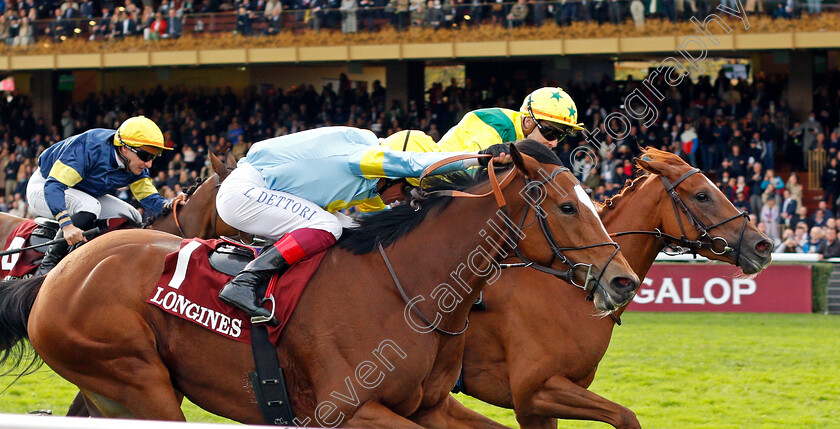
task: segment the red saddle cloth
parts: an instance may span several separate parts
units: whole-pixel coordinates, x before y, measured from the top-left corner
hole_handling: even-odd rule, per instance
[[[0,277],[4,280],[15,278],[21,278],[30,274],[34,274],[41,260],[49,247],[45,246],[36,249],[32,249],[22,252],[3,256],[0,262]],[[4,250],[15,249],[19,249],[30,245],[29,240],[32,233],[38,226],[33,220],[27,219],[17,226],[7,238],[5,245]],[[121,218],[112,218],[107,220],[107,231],[125,228],[129,226],[128,220]]]
[[[166,256],[164,271],[151,295],[146,302],[155,306],[170,314],[192,322],[227,338],[250,344],[250,318],[243,312],[221,301],[218,296],[220,289],[233,277],[216,270],[210,266],[208,256],[223,240],[186,239],[181,242],[181,249]],[[282,277],[273,276],[271,280],[274,292],[275,306],[275,315],[280,323],[275,327],[268,326],[269,337],[273,344],[277,344],[281,332],[295,308],[305,287],[318,267],[326,252],[325,251],[294,264]],[[265,307],[270,309],[271,304],[267,303]]]
[[[3,256],[0,260],[0,278],[4,279],[21,278],[35,272],[38,265],[35,263],[40,261],[43,257],[46,247],[36,249],[32,249],[22,252]],[[18,249],[28,246],[29,238],[31,234],[38,225],[32,220],[27,219],[17,226],[7,238],[5,245],[3,250]]]

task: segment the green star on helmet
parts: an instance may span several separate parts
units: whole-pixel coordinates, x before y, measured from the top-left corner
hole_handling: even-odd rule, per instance
[[[569,107],[570,115],[570,117],[574,117],[576,115],[576,111],[573,107]]]
[[[554,91],[550,98],[556,98],[558,102],[562,97],[559,91]]]

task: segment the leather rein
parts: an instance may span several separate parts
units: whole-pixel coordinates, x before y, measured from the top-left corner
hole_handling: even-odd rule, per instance
[[[420,176],[419,186],[411,190],[411,205],[416,211],[420,209],[420,203],[432,196],[441,196],[471,198],[481,198],[494,195],[500,211],[509,219],[506,201],[501,191],[512,182],[516,172],[515,168],[510,170],[501,181],[497,179],[492,158],[490,154],[463,154],[442,160],[426,168]],[[562,252],[609,245],[614,246],[615,250],[607,262],[607,266],[617,254],[620,248],[616,242],[608,242],[576,247],[559,247],[548,225],[547,216],[542,207],[542,200],[535,197],[535,216],[539,223],[541,230],[553,253],[550,266],[557,260],[571,268],[563,271],[539,264],[527,258],[522,252],[519,245],[519,238],[524,237],[521,232],[530,209],[531,204],[526,208],[517,228],[510,222],[503,222],[508,226],[506,243],[516,243],[512,246],[516,254],[523,262],[516,264],[500,264],[501,268],[530,267],[553,275],[589,292],[587,298],[591,301],[604,273],[602,270],[594,285],[589,289],[592,268],[592,264],[574,263]],[[491,157],[487,167],[491,190],[482,194],[474,194],[457,190],[445,190],[427,191],[423,190],[423,180],[438,168],[449,163],[469,159]],[[541,180],[537,181],[526,178],[526,191],[532,195],[562,172],[571,174],[568,168],[559,166]],[[378,244],[379,251],[399,292],[406,303],[410,301],[393,268],[382,245]],[[465,325],[460,331],[448,331],[435,326],[433,330],[444,335],[455,336],[463,334],[469,325],[469,318],[467,318]],[[577,284],[574,279],[575,269],[586,268],[584,285]],[[412,311],[429,327],[434,326],[416,306],[411,306]]]
[[[697,257],[697,251],[706,248],[715,254],[720,256],[735,251],[735,265],[738,266],[741,253],[740,247],[748,220],[749,216],[747,211],[742,211],[720,222],[707,226],[687,205],[679,195],[676,190],[679,184],[694,174],[701,171],[697,168],[693,168],[685,173],[673,182],[661,175],[659,176],[665,188],[671,199],[672,206],[681,231],[681,237],[676,237],[665,233],[657,228],[653,231],[629,231],[610,234],[611,237],[618,237],[626,235],[639,234],[653,235],[666,246],[675,247],[678,251],[669,255],[690,253]],[[744,218],[739,233],[738,243],[735,248],[731,247],[726,239],[720,236],[712,236],[710,231],[715,228],[739,218]],[[688,239],[680,211],[684,214],[687,219],[700,235],[696,241]]]

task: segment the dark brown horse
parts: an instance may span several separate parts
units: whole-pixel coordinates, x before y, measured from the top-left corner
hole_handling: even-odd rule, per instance
[[[587,390],[593,380],[599,363],[607,350],[616,319],[605,317],[590,303],[584,300],[584,293],[557,279],[532,270],[505,270],[498,282],[484,290],[487,312],[473,312],[463,361],[463,385],[467,394],[494,405],[514,409],[519,423],[526,428],[557,428],[557,419],[597,420],[622,428],[640,428],[636,415],[629,409]],[[638,276],[643,279],[665,244],[675,244],[694,249],[703,256],[737,265],[747,274],[756,274],[770,263],[771,241],[742,216],[711,181],[672,154],[648,149],[637,165],[651,174],[637,179],[599,210],[603,223],[620,244],[623,252]],[[685,208],[666,191],[668,184],[676,185],[675,191]],[[658,229],[664,234],[662,240],[652,233]],[[621,234],[621,232],[644,231],[649,233]],[[701,237],[701,229],[707,229],[708,235]],[[620,317],[624,307],[615,313]]]
[[[486,281],[494,281],[508,236],[503,219],[514,219],[524,227],[513,239],[525,258],[560,269],[563,252],[575,261],[592,263],[591,271],[577,270],[572,273],[579,284],[588,279],[597,306],[605,311],[627,303],[639,283],[624,259],[610,246],[571,247],[608,242],[606,231],[573,176],[558,165],[544,164],[510,147],[516,168],[508,187],[494,188],[497,199],[432,196],[416,211],[407,204],[373,217],[370,224],[347,236],[326,255],[280,337],[277,353],[286,371],[293,408],[301,424],[364,427],[445,427],[452,422],[474,426],[499,426],[457,403],[448,393],[458,376],[464,343],[463,331],[471,305]],[[208,411],[245,423],[263,423],[246,375],[253,369],[250,346],[226,339],[144,303],[162,272],[165,255],[179,250],[180,238],[158,232],[133,230],[108,233],[68,256],[46,277],[16,282],[14,296],[0,293],[0,336],[8,353],[11,344],[27,335],[21,316],[30,311],[28,333],[32,346],[51,368],[78,387],[107,416],[170,420],[184,420],[179,404],[181,394]],[[541,192],[542,223],[523,196],[525,188]],[[381,244],[411,303],[399,294],[376,243]],[[421,316],[411,313],[412,307],[434,322],[438,331],[422,330]],[[486,180],[468,188],[482,192],[490,187]],[[496,201],[505,204],[510,217],[501,216]]]

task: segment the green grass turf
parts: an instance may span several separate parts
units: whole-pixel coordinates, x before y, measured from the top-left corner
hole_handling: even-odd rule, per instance
[[[808,427],[819,428],[840,427],[840,317],[819,315],[671,313],[626,313],[624,326],[617,328],[607,355],[603,361],[591,390],[633,409],[645,428],[773,428]],[[39,408],[51,408],[56,414],[64,412],[76,391],[72,386],[45,368],[37,373],[24,377],[0,395],[0,413],[20,413]],[[474,409],[504,424],[517,426],[512,412],[492,407],[459,394],[458,399]],[[189,421],[224,422],[188,403],[184,408]],[[566,421],[560,426],[578,428],[606,428],[602,423]],[[0,377],[0,388],[7,386],[13,377]]]

